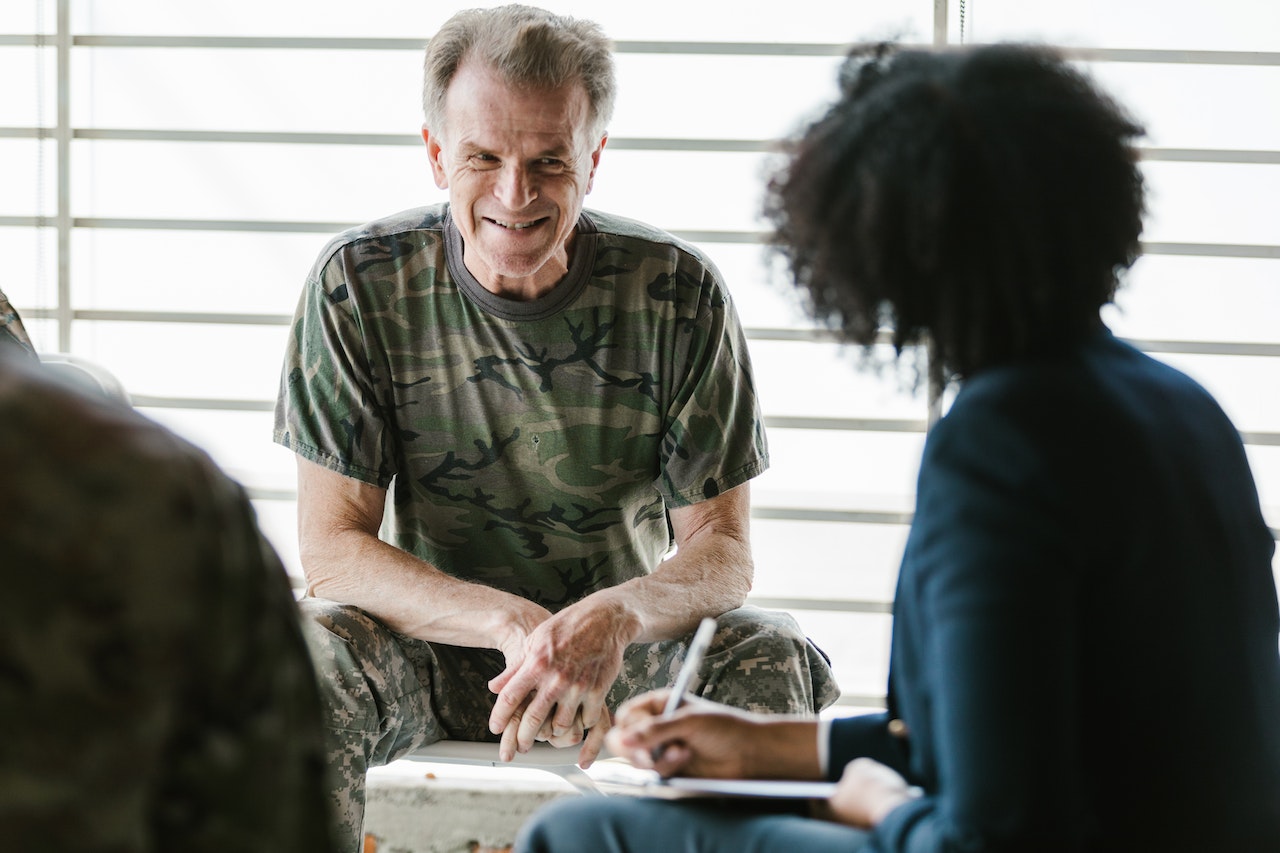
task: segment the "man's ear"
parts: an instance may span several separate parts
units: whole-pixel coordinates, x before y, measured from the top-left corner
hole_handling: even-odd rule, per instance
[[[432,134],[425,124],[422,129],[422,137],[426,146],[429,160],[435,183],[439,189],[448,189],[448,175],[443,163],[444,154],[442,145],[438,135]]]
[[[598,167],[601,155],[607,143],[608,135],[606,132],[601,138],[598,144],[590,156],[592,165],[590,170],[586,189],[586,193],[590,193],[593,187],[595,174]]]

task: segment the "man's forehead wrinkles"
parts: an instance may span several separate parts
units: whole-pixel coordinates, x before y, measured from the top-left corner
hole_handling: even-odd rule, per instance
[[[458,138],[458,147],[460,151],[474,152],[507,153],[516,152],[523,156],[537,157],[550,156],[563,158],[572,155],[576,150],[574,135],[561,128],[551,131],[538,132],[513,128],[504,129],[479,127],[461,132]]]

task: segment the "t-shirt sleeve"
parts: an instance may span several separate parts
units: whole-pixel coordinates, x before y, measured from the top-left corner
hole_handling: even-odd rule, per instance
[[[359,295],[352,279],[347,249],[340,248],[321,263],[305,283],[286,348],[279,396],[275,411],[274,440],[311,461],[342,474],[386,489],[396,471],[389,439],[389,425],[381,402],[387,373],[373,365],[363,330]]]
[[[681,334],[687,338],[671,399],[660,459],[661,471],[658,488],[670,507],[679,507],[710,499],[759,475],[768,467],[768,448],[746,341],[737,313],[715,267],[708,262],[698,282],[677,283],[678,290],[697,287],[696,311],[681,313]]]

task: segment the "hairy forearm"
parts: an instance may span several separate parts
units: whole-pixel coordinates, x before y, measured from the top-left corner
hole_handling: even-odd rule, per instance
[[[447,575],[428,563],[361,530],[334,530],[303,543],[302,560],[310,594],[353,605],[372,614],[396,631],[422,640],[477,648],[501,648],[513,629],[531,630],[545,615],[545,611],[524,599],[481,584],[472,583]]]
[[[708,530],[693,535],[680,545],[678,552],[650,574],[598,592],[584,601],[592,606],[612,607],[625,616],[629,642],[651,642],[680,636],[694,629],[702,617],[719,615],[742,605],[750,589],[753,569],[749,545],[740,536],[720,531]]]
[[[626,615],[620,622],[627,632],[627,642],[651,642],[678,637],[692,631],[703,617],[719,615],[742,605],[751,587],[753,568],[749,538],[750,496],[748,484],[743,484],[703,502],[671,510],[670,517],[678,551],[652,573],[595,594],[586,601],[597,598]]]
[[[386,490],[339,474],[299,457],[298,527],[302,562],[311,594],[359,607],[401,633],[424,640],[462,646],[508,650],[518,645],[549,614],[536,604],[496,589],[454,578],[426,562],[377,538],[385,507]]]

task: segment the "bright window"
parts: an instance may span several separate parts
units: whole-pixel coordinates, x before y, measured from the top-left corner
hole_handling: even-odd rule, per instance
[[[671,0],[619,5],[567,0],[549,5],[561,12],[595,18],[619,44],[620,100],[590,206],[650,221],[704,246],[725,272],[747,326],[770,431],[774,467],[754,485],[758,602],[790,609],[834,659],[848,706],[876,703],[884,692],[893,583],[912,504],[915,473],[928,413],[922,395],[853,370],[853,359],[810,326],[758,245],[761,186],[771,161],[769,142],[789,133],[833,96],[841,42],[887,38],[918,44],[933,41],[935,8],[946,9],[948,40],[970,42],[1028,38],[1069,48],[1150,130],[1143,166],[1152,192],[1146,249],[1109,319],[1115,331],[1193,374],[1216,394],[1244,434],[1272,527],[1280,526],[1280,115],[1280,6],[1269,0],[1219,0],[1210,15],[1188,0],[1043,4],[1009,0],[882,0],[848,3]],[[204,447],[252,492],[263,527],[296,574],[293,456],[270,442],[272,406],[286,331],[306,271],[329,236],[344,226],[443,198],[430,179],[418,136],[421,43],[461,4],[393,0],[286,2],[171,3],[166,0],[15,0],[0,7],[0,184],[0,251],[7,260],[3,287],[22,313],[42,350],[68,349],[99,361],[121,377],[142,410]]]

